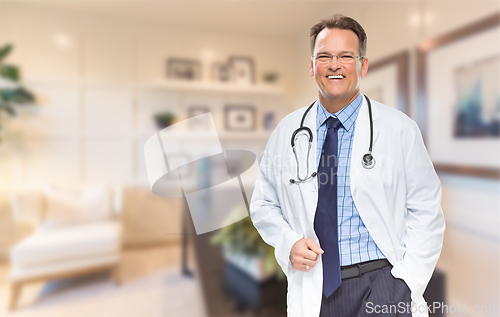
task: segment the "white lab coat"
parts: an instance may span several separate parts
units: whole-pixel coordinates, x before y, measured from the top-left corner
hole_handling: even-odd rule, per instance
[[[350,177],[352,197],[360,215],[374,241],[393,266],[392,275],[405,281],[411,291],[412,301],[418,306],[414,308],[413,317],[428,316],[424,300],[422,296],[440,255],[445,227],[444,217],[441,207],[441,190],[440,183],[423,143],[420,131],[414,121],[401,112],[372,100],[373,126],[373,155],[376,161],[374,169],[364,169],[361,163],[362,156],[368,151],[370,135],[368,104],[364,98],[356,123],[351,159]],[[305,107],[290,114],[282,120],[271,136],[261,161],[259,173],[251,202],[250,211],[252,220],[264,241],[275,248],[275,257],[288,279],[287,312],[289,317],[319,317],[322,295],[322,263],[320,254],[314,268],[307,272],[296,271],[288,260],[292,245],[304,236],[318,242],[313,226],[318,197],[317,177],[298,185],[288,182],[297,175],[297,166],[291,146],[291,135],[299,126]],[[313,131],[313,141],[309,158],[310,171],[316,171],[316,117],[318,101],[307,114],[304,124]],[[308,141],[307,132],[299,132],[294,140],[299,158],[301,177],[305,176]]]

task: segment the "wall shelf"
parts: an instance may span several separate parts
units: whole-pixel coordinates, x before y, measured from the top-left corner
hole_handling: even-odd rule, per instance
[[[230,131],[218,131],[218,136],[220,140],[229,141],[245,141],[266,142],[270,138],[272,131],[241,131],[236,132]],[[196,132],[186,133],[180,132],[169,135],[173,137],[178,140],[194,141],[209,140],[213,136],[205,134],[201,132],[197,133]],[[155,134],[156,131],[139,131],[141,132],[132,133],[131,136],[142,138],[148,138]]]
[[[143,84],[143,86],[175,91],[190,92],[200,92],[223,93],[238,93],[260,95],[284,95],[284,91],[283,87],[275,85],[264,84],[252,85],[239,85],[227,83],[204,82],[200,81],[196,82],[165,80],[156,80],[148,84]]]

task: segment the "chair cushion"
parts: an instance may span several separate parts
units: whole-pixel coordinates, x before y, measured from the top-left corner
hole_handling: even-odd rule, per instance
[[[119,253],[121,245],[121,229],[119,224],[114,221],[106,221],[70,226],[53,228],[50,230],[38,230],[32,235],[23,240],[14,246],[10,252],[10,258],[12,266],[28,267],[78,259],[82,259],[102,254]]]
[[[46,212],[43,223],[44,227],[53,227],[69,225],[80,224],[85,222],[110,220],[112,215],[111,213],[110,194],[107,184],[104,183],[87,188],[71,188],[52,185],[45,188],[46,208]]]

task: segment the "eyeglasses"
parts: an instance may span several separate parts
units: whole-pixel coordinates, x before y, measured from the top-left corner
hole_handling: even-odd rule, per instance
[[[323,53],[322,53],[318,55],[314,55],[310,56],[315,59],[317,61],[316,62],[324,64],[326,63],[330,63],[334,57],[336,57],[338,62],[342,64],[351,64],[355,62],[356,58],[364,59],[364,57],[358,56],[353,55],[355,54],[346,53],[339,55],[335,55]]]

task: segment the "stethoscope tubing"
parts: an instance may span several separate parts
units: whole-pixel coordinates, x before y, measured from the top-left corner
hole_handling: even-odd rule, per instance
[[[293,179],[290,179],[290,183],[300,183],[312,178],[316,176],[316,172],[309,174],[309,155],[313,140],[313,134],[310,128],[303,125],[306,117],[311,108],[313,107],[316,101],[308,107],[303,115],[301,120],[300,127],[293,132],[291,140],[291,144],[297,165],[297,180]],[[309,142],[307,154],[306,159],[306,177],[302,178],[300,176],[300,166],[298,158],[296,153],[295,146],[295,136],[301,131],[306,131],[309,137]],[[368,153],[364,154],[361,162],[364,168],[369,169],[373,168],[375,164],[375,160],[372,155],[373,137],[373,126],[372,109],[370,100],[365,94],[364,96],[368,105],[369,111],[370,133],[370,143]]]

